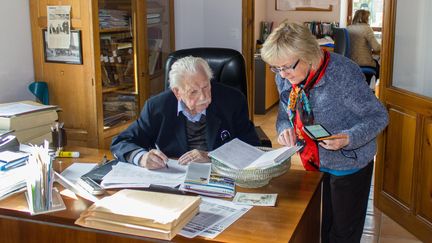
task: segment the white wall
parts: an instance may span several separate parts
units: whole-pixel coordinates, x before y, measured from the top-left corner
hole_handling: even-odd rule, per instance
[[[333,4],[332,11],[275,11],[275,1],[267,1],[267,21],[274,21],[274,27],[281,23],[283,20],[288,19],[289,21],[296,22],[320,21],[327,22],[339,22],[340,10],[340,1],[337,1],[337,4]]]
[[[0,45],[0,102],[10,102],[27,99],[34,100],[34,96],[27,89],[28,84],[34,81],[34,74],[32,54],[31,38],[29,4],[29,0],[0,0],[1,7],[0,10],[0,28],[1,32]]]
[[[242,44],[242,0],[207,0],[203,1],[191,0],[174,0],[175,21],[176,49],[180,49],[196,47],[222,47],[235,49],[241,52]]]

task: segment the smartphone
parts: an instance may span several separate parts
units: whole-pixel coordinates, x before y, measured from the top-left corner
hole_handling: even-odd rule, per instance
[[[331,136],[332,134],[323,126],[319,124],[315,124],[315,125],[304,126],[303,129],[308,136],[313,139],[316,140]]]
[[[100,185],[90,178],[85,176],[83,176],[79,178],[77,182],[80,186],[93,195],[100,195],[104,194],[105,191]]]

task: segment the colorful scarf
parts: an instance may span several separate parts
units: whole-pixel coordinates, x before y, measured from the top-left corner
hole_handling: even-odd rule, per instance
[[[319,159],[318,146],[316,142],[309,137],[303,130],[303,125],[312,125],[314,122],[314,116],[309,101],[310,90],[317,84],[324,74],[330,58],[330,54],[326,51],[324,51],[324,56],[317,70],[310,70],[309,73],[303,82],[297,85],[293,85],[289,97],[287,111],[292,127],[294,127],[297,139],[297,145],[302,145],[303,147],[300,151],[300,157],[305,170],[312,171],[319,171]]]

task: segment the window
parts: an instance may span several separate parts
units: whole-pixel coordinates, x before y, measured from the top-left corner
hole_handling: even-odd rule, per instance
[[[372,28],[376,31],[381,31],[382,26],[383,14],[383,0],[349,0],[348,3],[348,24],[350,24],[354,15],[356,11],[360,9],[364,9],[369,10],[371,14],[370,17],[369,23]]]

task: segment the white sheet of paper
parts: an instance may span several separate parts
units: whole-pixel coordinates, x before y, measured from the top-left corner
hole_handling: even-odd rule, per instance
[[[251,145],[247,144],[236,138],[213,151],[209,152],[209,156],[213,157],[219,161],[223,162],[229,166],[236,169],[242,169],[246,167],[263,154],[265,152]]]
[[[77,180],[83,175],[88,172],[92,169],[98,164],[96,163],[73,163],[73,164],[66,168],[61,174],[63,176],[71,182],[73,183],[77,183]]]
[[[0,161],[3,162],[7,163],[13,161],[26,157],[30,154],[22,152],[21,152],[3,151],[1,152],[0,153]]]
[[[252,208],[251,206],[237,205],[229,201],[218,199],[205,197],[201,197],[202,201],[200,205],[199,212],[180,232],[179,234],[183,236],[188,238],[192,238],[197,236],[208,229],[218,224],[223,225],[220,223],[239,213],[239,211]]]
[[[168,168],[163,168],[155,170],[151,170],[128,163],[120,162],[116,165],[112,167],[114,168],[106,175],[105,175],[101,184],[105,188],[114,188],[137,187],[149,187],[150,184],[174,187],[180,184],[184,181],[187,166],[183,165],[179,165],[177,160],[171,160],[171,158],[168,162]]]

